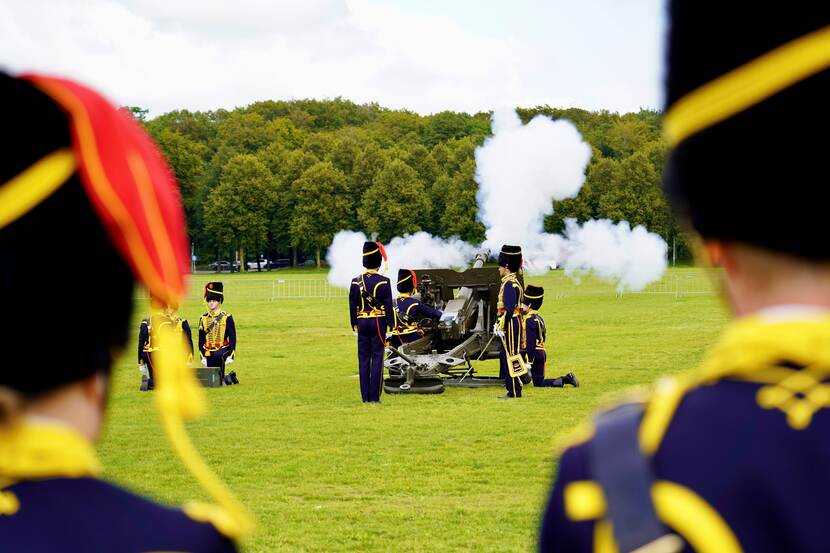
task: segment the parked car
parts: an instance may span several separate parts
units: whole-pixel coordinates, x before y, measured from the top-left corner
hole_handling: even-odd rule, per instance
[[[246,264],[248,270],[258,270],[269,269],[269,261],[266,259],[260,259],[259,261],[253,260],[255,261],[248,261]]]
[[[214,271],[218,273],[225,272],[239,272],[239,262],[233,262],[233,263],[226,261],[217,261],[208,265],[208,269]]]
[[[269,269],[278,269],[292,266],[291,265],[291,258],[280,258],[275,260],[269,261]]]

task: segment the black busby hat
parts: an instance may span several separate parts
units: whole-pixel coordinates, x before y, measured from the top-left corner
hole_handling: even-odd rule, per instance
[[[184,276],[188,262],[181,205],[171,173],[144,133],[128,115],[120,112],[92,90],[70,81],[36,75],[15,78],[0,72],[0,94],[14,109],[6,111],[3,130],[8,138],[0,167],[0,294],[11,317],[0,318],[0,333],[12,347],[5,356],[9,369],[0,371],[0,389],[7,388],[26,397],[34,397],[96,373],[110,373],[114,356],[127,345],[135,281],[142,283],[157,300],[169,303],[177,302],[184,290]],[[95,307],[75,310],[72,324],[79,329],[96,328],[72,344],[72,363],[41,363],[42,339],[32,330],[41,327],[43,314],[54,310],[53,299],[42,295],[42,290],[55,290],[87,301]],[[58,236],[68,247],[51,248],[49,256],[55,266],[73,266],[89,260],[90,270],[65,272],[58,280],[38,268],[42,252],[38,245],[44,235]],[[147,194],[154,208],[155,226],[151,229],[141,203],[129,201]],[[140,184],[129,172],[128,162],[140,163],[145,174]]]
[[[209,301],[214,300],[224,303],[224,295],[223,282],[208,282],[205,287],[204,292],[204,297],[205,301]]]
[[[414,271],[407,269],[399,269],[398,273],[397,288],[398,292],[405,294],[413,293],[417,286],[417,277]]]
[[[380,242],[367,242],[364,243],[363,248],[362,265],[368,269],[376,269],[380,267],[383,262],[387,260],[386,252],[383,246]]]
[[[825,219],[827,200],[824,143],[814,135],[818,115],[826,112],[827,95],[830,90],[830,29],[826,4],[800,1],[782,6],[754,4],[750,13],[744,3],[722,3],[676,0],[671,3],[664,131],[669,144],[674,147],[665,171],[664,187],[679,217],[707,238],[744,242],[816,260],[830,259],[830,244],[816,228],[816,222]]]
[[[506,268],[512,272],[517,272],[522,264],[522,251],[520,246],[508,245],[503,245],[498,256],[498,265]]]
[[[527,285],[524,292],[524,303],[532,309],[537,310],[541,307],[544,297],[544,287],[533,285]]]

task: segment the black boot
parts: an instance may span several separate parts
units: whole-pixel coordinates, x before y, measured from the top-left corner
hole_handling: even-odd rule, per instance
[[[231,375],[229,374],[223,378],[223,383],[227,386],[233,385],[232,384]]]
[[[149,386],[149,379],[146,375],[142,375],[141,378],[140,391],[147,391],[150,389]]]
[[[568,372],[562,379],[563,384],[569,384],[575,387],[579,387],[579,381],[576,376],[573,372]]]
[[[229,374],[230,379],[233,385],[234,384],[239,384],[239,381],[237,377],[236,372],[232,370]]]

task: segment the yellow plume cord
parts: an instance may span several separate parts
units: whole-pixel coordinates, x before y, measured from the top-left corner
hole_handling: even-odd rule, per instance
[[[25,214],[53,193],[70,178],[75,171],[77,165],[74,153],[69,148],[62,148],[48,154],[16,176],[4,183],[0,183],[0,228],[7,226]]]
[[[174,451],[201,486],[218,505],[208,505],[197,503],[185,504],[184,509],[192,518],[212,522],[223,534],[236,539],[242,538],[252,533],[254,526],[253,518],[227,487],[202,459],[186,432],[184,421],[203,416],[207,408],[205,392],[195,377],[193,369],[186,365],[187,353],[183,342],[173,329],[159,334],[161,345],[157,353],[157,385],[155,398],[163,428]]]

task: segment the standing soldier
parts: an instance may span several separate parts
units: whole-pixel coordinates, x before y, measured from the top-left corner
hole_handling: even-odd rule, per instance
[[[72,81],[35,75],[14,79],[0,72],[0,96],[9,107],[4,114],[3,131],[7,138],[0,166],[0,295],[13,317],[0,317],[0,336],[15,346],[4,353],[4,370],[0,370],[0,550],[12,552],[79,551],[90,553],[155,551],[230,552],[236,549],[227,536],[242,528],[236,511],[194,504],[181,510],[160,505],[101,479],[102,469],[94,444],[106,425],[108,412],[119,407],[107,399],[113,386],[113,365],[128,343],[134,286],[141,285],[162,302],[175,303],[184,295],[188,256],[184,216],[172,173],[147,135],[129,115],[115,108],[94,91]],[[43,359],[40,334],[33,332],[55,305],[39,291],[56,285],[53,276],[37,264],[44,236],[60,237],[50,256],[59,267],[75,265],[79,255],[94,261],[94,271],[65,271],[56,288],[78,299],[78,306],[64,317],[72,354],[59,364]],[[155,405],[167,415],[163,424],[180,443],[187,439],[179,413],[194,404],[184,394],[174,366],[163,360],[156,376],[165,398]],[[200,460],[193,451],[183,457],[190,468]],[[132,455],[133,447],[121,450],[121,456]],[[198,465],[202,475],[211,475],[203,464]]]
[[[138,355],[139,369],[142,373],[141,391],[146,391],[154,389],[154,354],[160,347],[159,334],[169,327],[173,329],[175,333],[181,336],[185,344],[188,359],[181,361],[190,365],[193,358],[193,349],[192,334],[188,322],[177,315],[176,309],[168,306],[160,307],[156,302],[150,301],[155,310],[150,316],[141,321],[138,340]]]
[[[393,331],[390,341],[396,347],[416,340],[423,336],[424,332],[418,327],[418,321],[427,318],[440,319],[443,313],[423,303],[413,296],[417,288],[417,277],[414,271],[406,269],[400,269],[398,273],[397,289],[399,293],[399,297],[395,302],[397,325]]]
[[[226,366],[231,364],[235,361],[236,337],[235,324],[232,315],[221,309],[224,301],[223,282],[208,282],[204,290],[204,298],[209,310],[199,318],[199,348],[202,358],[201,362],[203,366],[220,368],[220,379],[225,385],[238,384],[239,382],[235,370],[231,370],[229,374],[225,374]]]
[[[545,348],[546,334],[546,328],[545,323],[538,311],[543,303],[544,291],[542,286],[527,285],[524,292],[522,308],[524,312],[522,319],[523,331],[523,345],[522,352],[526,359],[534,387],[563,387],[566,383],[578,388],[579,383],[574,373],[570,372],[563,376],[553,379],[545,379],[546,365],[546,352]]]
[[[517,278],[517,273],[522,264],[522,255],[521,246],[503,245],[498,256],[499,273],[501,277],[501,285],[498,297],[498,320],[495,324],[494,331],[502,340],[502,348],[500,354],[500,376],[505,379],[506,393],[498,398],[522,398],[522,383],[520,375],[527,373],[526,369],[522,371],[516,371],[516,364],[520,359],[520,351],[522,336],[521,314],[520,309],[523,294],[522,287]]]
[[[380,397],[383,375],[383,363],[388,331],[395,328],[395,317],[389,278],[378,274],[379,267],[387,258],[385,250],[380,242],[365,242],[363,248],[362,263],[366,271],[354,279],[351,284],[349,298],[351,326],[358,340],[358,358],[361,395],[364,403],[380,402]]]
[[[830,91],[830,18],[827,4],[801,1],[777,6],[675,0],[671,5],[664,133],[672,150],[664,177],[665,190],[682,221],[694,228],[701,240],[701,253],[715,268],[728,306],[735,316],[696,372],[660,382],[651,395],[599,415],[590,429],[560,457],[559,474],[542,524],[541,551],[687,551],[728,553],[815,552],[828,551],[827,504],[830,487],[830,245],[819,223],[827,218],[826,139],[817,138],[815,131],[827,117],[827,101]],[[770,225],[769,213],[777,214],[778,224]]]

